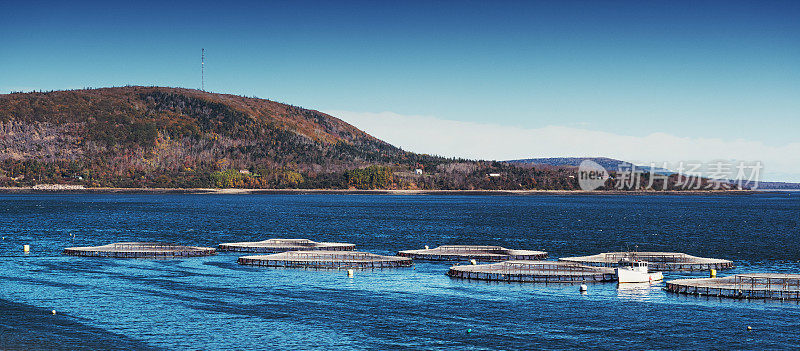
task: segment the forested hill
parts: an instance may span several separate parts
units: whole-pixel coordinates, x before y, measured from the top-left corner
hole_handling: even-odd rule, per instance
[[[557,158],[537,158],[525,159],[509,160],[505,162],[516,164],[546,165],[555,166],[570,166],[577,167],[585,160],[589,160],[598,164],[607,170],[611,171],[616,170],[622,165],[629,164],[625,161],[602,157],[561,157]]]
[[[163,186],[190,187],[215,185],[214,173],[236,170],[230,174],[234,183],[250,179],[253,186],[274,181],[297,186],[304,174],[334,173],[375,164],[425,162],[426,158],[406,152],[375,138],[336,118],[320,112],[267,100],[176,88],[148,87],[119,87],[98,89],[7,94],[0,97],[0,156],[4,178],[14,178],[27,184],[85,181],[87,185],[120,186]],[[249,173],[260,177],[244,177]]]
[[[233,167],[246,167],[254,160],[265,162],[267,167],[297,166],[302,169],[313,164],[334,168],[375,161],[387,156],[396,157],[404,152],[377,139],[334,117],[315,111],[266,100],[177,88],[123,87],[99,89],[1,95],[0,100],[0,119],[4,124],[3,134],[20,137],[9,149],[10,157],[72,159],[96,155],[143,156],[161,156],[157,161],[165,168],[179,168],[186,163],[206,168],[208,163],[224,162]],[[153,155],[135,155],[143,151],[150,151]]]
[[[532,165],[567,166],[577,167],[585,160],[593,161],[608,171],[616,171],[620,169],[630,169],[633,163],[626,161],[603,157],[561,157],[557,158],[538,158],[509,160],[504,162],[517,165]],[[669,175],[675,173],[669,169],[644,165],[637,165],[636,168],[640,170],[651,171],[664,175]]]
[[[45,92],[15,93],[0,95],[0,186],[13,187],[43,184],[71,184],[92,187],[155,187],[178,188],[223,187],[259,188],[458,189],[578,189],[574,167],[517,166],[501,162],[452,159],[407,152],[371,136],[335,117],[316,111],[263,99],[176,88],[129,86],[125,87]]]

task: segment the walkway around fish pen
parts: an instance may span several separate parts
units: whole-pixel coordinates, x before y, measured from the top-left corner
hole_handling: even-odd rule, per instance
[[[506,261],[499,263],[476,265],[463,265],[451,267],[447,275],[456,278],[493,281],[522,282],[563,283],[588,282],[601,282],[614,281],[616,277],[614,269],[588,266],[569,262],[549,261]]]
[[[470,260],[487,261],[528,260],[541,260],[547,258],[548,253],[543,251],[524,250],[508,249],[503,247],[497,246],[463,245],[444,245],[431,249],[407,250],[398,252],[398,256],[409,257],[415,259],[425,260],[446,261]]]
[[[663,271],[681,271],[685,272],[714,270],[720,270],[733,268],[733,262],[728,260],[693,256],[684,253],[666,252],[613,252],[587,256],[559,258],[560,261],[572,262],[601,267],[617,267],[622,259],[628,259],[639,260],[648,262],[650,270]]]
[[[800,300],[800,274],[760,273],[740,274],[732,276],[717,278],[683,279],[668,281],[666,285],[666,290],[674,293],[742,299],[765,299]]]
[[[348,243],[324,242],[317,242],[306,239],[269,239],[264,241],[225,243],[219,244],[218,250],[222,251],[243,252],[266,253],[277,253],[289,251],[311,251],[315,250],[338,251],[353,251],[357,245]]]
[[[75,256],[90,257],[134,258],[162,258],[185,257],[193,257],[213,255],[217,251],[213,248],[186,246],[168,243],[150,242],[123,242],[91,247],[70,247],[63,250],[64,254]]]
[[[299,268],[330,269],[365,269],[382,268],[409,267],[413,265],[413,261],[408,258],[392,256],[384,256],[363,252],[310,251],[288,251],[288,252],[266,255],[244,256],[238,259],[238,264],[272,267]]]

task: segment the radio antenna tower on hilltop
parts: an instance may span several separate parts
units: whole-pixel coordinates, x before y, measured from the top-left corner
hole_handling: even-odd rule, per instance
[[[202,48],[201,51],[201,91],[204,91],[204,48]]]

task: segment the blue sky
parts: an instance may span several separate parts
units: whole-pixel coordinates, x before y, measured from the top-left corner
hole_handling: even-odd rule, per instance
[[[457,139],[473,125],[536,131],[557,126],[578,131],[573,137],[582,138],[590,131],[612,136],[646,138],[662,134],[699,145],[696,159],[772,159],[772,173],[783,179],[800,180],[800,168],[779,160],[790,157],[800,141],[800,2],[678,1],[426,2],[148,2],[24,2],[8,3],[0,14],[0,93],[18,90],[83,88],[135,84],[199,88],[199,49],[206,48],[206,90],[262,97],[333,113],[367,131],[413,151],[489,158],[605,155],[647,161],[692,157],[663,152],[646,154],[608,146],[576,148],[568,155],[550,155],[556,151],[526,140],[512,140],[497,134],[489,146],[456,140],[448,146],[414,139],[420,130],[440,122],[452,129],[441,132]],[[380,127],[387,116],[406,122],[397,127]],[[718,140],[723,143],[704,144],[702,140]],[[718,147],[718,153],[704,149]]]

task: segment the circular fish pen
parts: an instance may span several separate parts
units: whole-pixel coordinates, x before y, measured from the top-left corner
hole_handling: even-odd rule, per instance
[[[392,256],[383,256],[365,252],[358,252],[316,251],[287,251],[287,252],[265,255],[244,256],[239,258],[237,262],[244,265],[252,265],[268,267],[295,268],[330,269],[367,269],[384,268],[409,267],[413,265],[413,261],[408,258]]]
[[[752,274],[741,274],[732,276],[716,278],[683,279],[668,281],[666,285],[666,290],[673,293],[703,296],[709,296],[742,299],[765,299],[800,300],[800,274],[758,273]]]
[[[476,265],[452,266],[446,275],[456,278],[491,281],[522,282],[563,283],[586,282],[604,282],[616,280],[614,269],[581,265],[572,262],[550,261],[506,261],[499,263]]]
[[[639,260],[648,262],[650,269],[658,271],[681,271],[683,272],[730,269],[734,266],[732,261],[722,259],[706,258],[689,255],[684,253],[664,252],[613,252],[587,256],[559,258],[560,261],[573,262],[587,265],[603,267],[617,267],[620,261],[624,259]]]
[[[548,253],[543,251],[522,250],[510,249],[498,246],[460,245],[444,245],[431,249],[409,250],[399,251],[397,256],[407,257],[422,260],[445,261],[473,260],[495,262],[499,261],[518,260],[541,260],[547,258]]]
[[[133,258],[162,258],[207,256],[215,254],[216,250],[213,248],[186,246],[167,243],[151,242],[123,242],[91,247],[77,247],[65,248],[62,253],[73,256],[92,257]]]
[[[334,251],[353,251],[357,245],[348,243],[322,242],[316,242],[306,239],[269,239],[264,241],[248,242],[224,243],[218,245],[218,250],[222,251],[243,252],[266,253],[277,253],[289,251],[313,251],[317,250]]]

